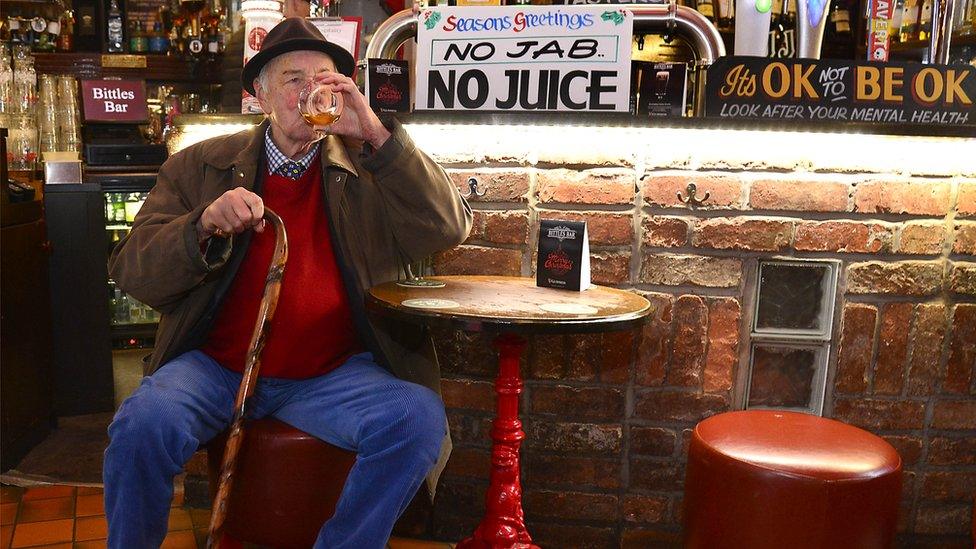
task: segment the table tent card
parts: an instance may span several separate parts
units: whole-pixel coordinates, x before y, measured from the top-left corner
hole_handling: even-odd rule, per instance
[[[590,286],[590,263],[587,229],[585,221],[540,220],[540,227],[538,251],[537,286],[582,291]]]
[[[407,60],[368,59],[367,64],[366,86],[368,93],[369,106],[377,113],[402,112],[410,112],[410,99],[409,68]]]

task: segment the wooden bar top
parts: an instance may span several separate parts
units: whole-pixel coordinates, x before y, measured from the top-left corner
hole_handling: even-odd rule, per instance
[[[582,292],[536,287],[534,278],[492,276],[434,276],[425,278],[445,283],[443,288],[405,287],[391,281],[372,288],[366,298],[368,308],[373,312],[413,322],[444,323],[471,331],[508,331],[522,333],[581,333],[627,329],[640,321],[651,311],[650,304],[645,298],[633,292],[595,285]]]

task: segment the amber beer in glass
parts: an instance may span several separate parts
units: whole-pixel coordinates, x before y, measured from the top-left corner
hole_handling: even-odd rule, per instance
[[[310,82],[299,93],[299,111],[305,122],[314,127],[320,138],[324,138],[328,133],[328,126],[340,119],[342,108],[342,99],[340,94],[332,91],[328,85],[321,85]]]

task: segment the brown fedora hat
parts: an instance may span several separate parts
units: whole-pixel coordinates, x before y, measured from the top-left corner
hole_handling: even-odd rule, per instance
[[[261,50],[246,63],[241,74],[242,86],[250,95],[255,95],[253,81],[259,75],[262,68],[273,58],[285,53],[302,50],[320,51],[329,55],[335,64],[337,71],[351,78],[355,67],[355,61],[351,53],[339,45],[329,42],[313,24],[301,17],[292,17],[280,21],[264,38]]]

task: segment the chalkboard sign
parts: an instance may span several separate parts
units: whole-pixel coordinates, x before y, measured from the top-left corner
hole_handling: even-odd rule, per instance
[[[706,116],[728,119],[772,119],[795,122],[832,121],[891,124],[934,124],[960,126],[976,125],[976,68],[966,65],[926,65],[915,63],[859,63],[836,60],[777,60],[755,57],[722,57],[708,69],[706,88]]]

